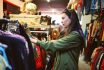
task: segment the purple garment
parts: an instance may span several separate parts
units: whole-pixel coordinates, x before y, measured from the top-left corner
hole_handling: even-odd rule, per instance
[[[28,44],[24,37],[17,34],[14,34],[8,31],[5,32],[0,30],[0,35],[4,35],[17,38],[25,42],[25,43],[27,50],[28,54],[29,52]]]
[[[28,65],[29,67],[28,62],[28,49],[27,51],[28,47],[28,45],[26,48],[26,43],[27,45],[25,38],[22,37],[22,36],[10,33],[11,32],[5,32],[0,30],[0,42],[9,46],[8,47],[6,50],[7,56],[9,61],[11,65],[13,70],[29,70],[29,69]]]
[[[18,38],[24,41],[25,42],[26,42],[25,38],[17,34],[14,34],[8,31],[5,32],[0,30],[0,35],[4,35],[14,37]]]

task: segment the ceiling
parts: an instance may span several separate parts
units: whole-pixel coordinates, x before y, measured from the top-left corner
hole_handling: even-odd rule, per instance
[[[56,13],[56,12],[59,13],[59,12],[62,12],[66,7],[69,1],[69,0],[30,0],[31,1],[37,5],[37,10],[40,11],[42,13],[52,14],[53,12]],[[3,1],[8,1],[8,3],[11,3],[12,4],[11,2],[12,2],[12,0],[10,0],[11,2],[9,2],[9,0],[3,0]],[[19,0],[20,2],[24,2],[25,0]],[[16,3],[19,3],[17,2],[18,0],[16,0]],[[13,3],[14,6],[15,4]],[[29,0],[26,0],[29,1]],[[50,2],[47,2],[50,1]],[[14,1],[14,0],[13,0]]]
[[[52,20],[56,20],[56,23],[62,23],[60,22],[61,18],[60,15],[57,14],[59,14],[65,9],[69,1],[70,0],[50,0],[50,2],[47,2],[47,0],[34,0],[34,2],[37,6],[38,7],[38,11],[41,11],[42,15],[45,14],[43,15],[48,15],[52,17]]]
[[[47,2],[47,0],[34,0],[34,3],[37,5],[38,9],[38,10],[45,11],[50,11],[51,9],[55,9],[59,11],[61,11],[66,8],[67,4],[68,4],[69,0],[50,0],[50,2]]]

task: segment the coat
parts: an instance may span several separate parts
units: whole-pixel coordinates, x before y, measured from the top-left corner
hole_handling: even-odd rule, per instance
[[[56,54],[54,63],[53,68],[53,70],[78,70],[78,63],[79,57],[81,46],[82,41],[81,38],[82,38],[80,34],[78,33],[80,32],[74,31],[73,31],[68,34],[68,35],[61,38],[57,40],[48,41],[46,42],[38,41],[37,44],[38,44],[44,48],[46,50],[52,51],[51,52]]]

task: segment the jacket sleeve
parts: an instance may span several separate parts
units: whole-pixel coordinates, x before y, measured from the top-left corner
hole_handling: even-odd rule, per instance
[[[53,52],[55,52],[57,50],[61,50],[70,49],[76,47],[78,47],[81,43],[81,41],[80,36],[78,32],[73,32],[71,33],[67,36],[64,37],[57,40],[48,41],[46,42],[38,41],[37,44],[38,44],[42,47],[47,50],[49,50]]]

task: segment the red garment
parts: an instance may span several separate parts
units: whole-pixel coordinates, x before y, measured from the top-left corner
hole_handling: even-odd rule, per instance
[[[36,48],[37,56],[35,59],[36,65],[36,70],[41,70],[45,68],[45,65],[44,61],[45,59],[44,58],[45,54],[46,56],[45,51],[43,51],[41,47],[38,45],[36,45],[35,48]]]
[[[83,4],[83,0],[79,0],[76,6],[75,5],[75,10],[79,9],[78,8],[78,7],[82,8]]]
[[[104,58],[103,61],[102,61],[100,69],[103,70],[104,70]]]

